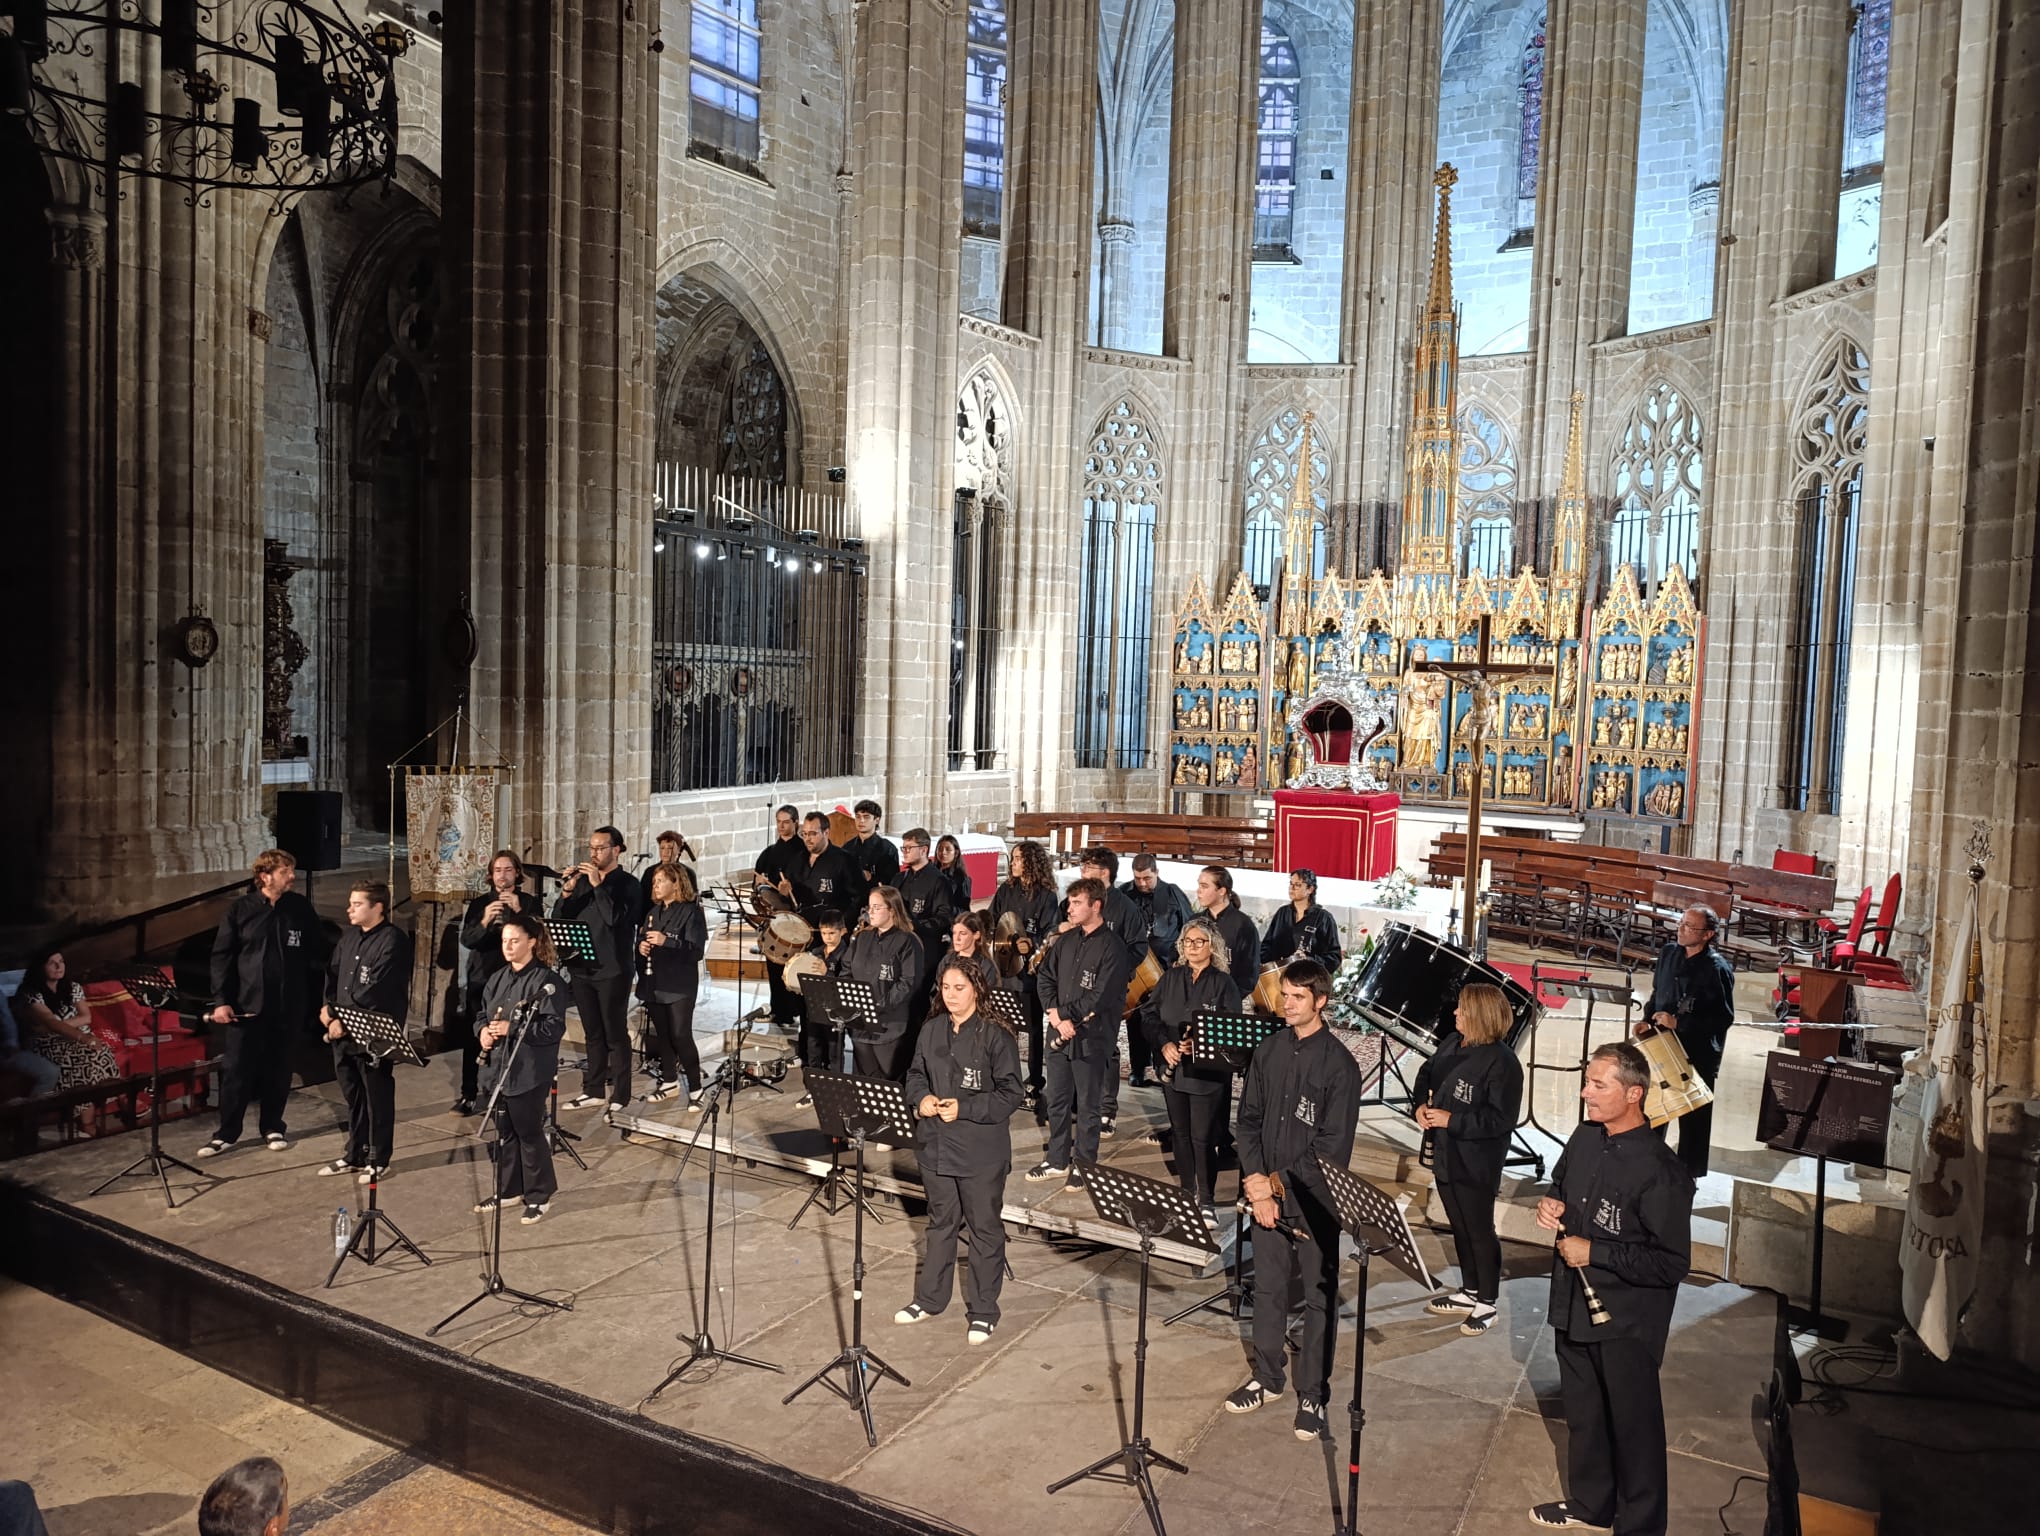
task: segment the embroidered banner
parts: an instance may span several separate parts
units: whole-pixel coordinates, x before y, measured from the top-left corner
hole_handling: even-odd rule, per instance
[[[493,769],[449,770],[407,770],[405,785],[411,890],[413,897],[426,901],[463,900],[485,887],[489,861],[496,842],[496,799],[500,771]]]

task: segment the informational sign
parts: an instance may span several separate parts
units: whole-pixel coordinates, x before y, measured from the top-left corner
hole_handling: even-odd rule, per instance
[[[1881,1168],[1885,1166],[1886,1142],[1897,1075],[1859,1063],[1807,1060],[1793,1053],[1771,1052],[1768,1056],[1756,1128],[1757,1139],[1773,1149]]]

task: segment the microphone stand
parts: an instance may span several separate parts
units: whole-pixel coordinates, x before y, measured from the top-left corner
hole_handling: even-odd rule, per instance
[[[489,1140],[492,1170],[492,1236],[485,1250],[481,1292],[429,1329],[428,1337],[435,1336],[472,1308],[493,1297],[506,1296],[524,1304],[559,1311],[573,1310],[572,1299],[558,1300],[535,1295],[507,1286],[500,1269],[502,1206],[500,1166],[503,1153],[501,1129]],[[511,1050],[483,1113],[483,1121],[475,1134],[479,1138],[496,1126],[495,1116],[504,1085],[509,1080],[539,998],[530,998],[517,1005],[521,1014],[511,1032]]]

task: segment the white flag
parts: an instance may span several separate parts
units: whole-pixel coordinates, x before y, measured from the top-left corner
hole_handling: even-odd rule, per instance
[[[1981,996],[1982,959],[1976,886],[1972,881],[1960,933],[1947,972],[1926,1061],[1926,1079],[1900,1255],[1905,1316],[1933,1355],[1945,1361],[1952,1354],[1961,1318],[1975,1292],[1980,1255],[1984,1201],[1987,1064],[1985,1010]]]

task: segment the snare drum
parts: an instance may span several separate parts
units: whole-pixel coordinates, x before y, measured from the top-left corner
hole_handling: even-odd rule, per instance
[[[1454,1017],[1459,993],[1468,983],[1483,982],[1501,989],[1514,1019],[1505,1041],[1512,1047],[1543,1011],[1534,994],[1515,979],[1422,930],[1394,922],[1385,925],[1354,987],[1353,1004],[1386,1034],[1402,1044],[1429,1055],[1456,1026]]]
[[[1644,1114],[1652,1128],[1659,1127],[1678,1117],[1711,1104],[1713,1096],[1710,1087],[1695,1071],[1675,1031],[1659,1029],[1637,1037],[1633,1041],[1650,1066],[1650,1080],[1643,1103]]]
[[[825,976],[828,967],[822,956],[805,950],[786,960],[782,972],[782,982],[787,990],[797,995],[802,995],[801,979],[806,976]]]
[[[761,951],[769,962],[782,965],[805,950],[814,938],[815,930],[805,919],[792,912],[777,912],[770,917],[760,934],[759,942]]]

